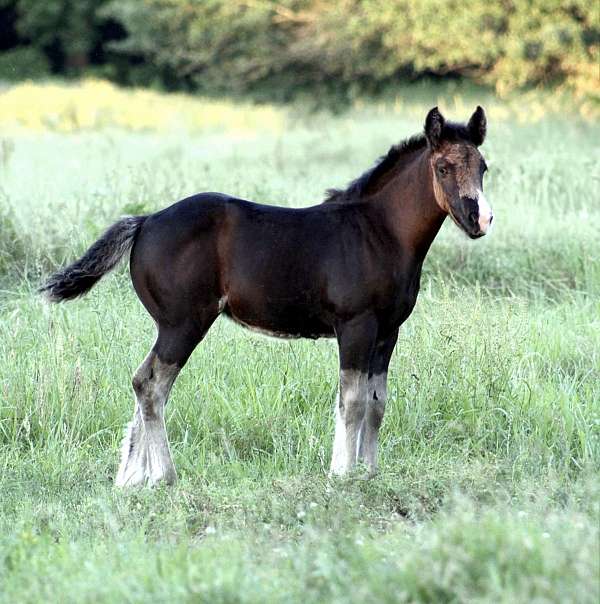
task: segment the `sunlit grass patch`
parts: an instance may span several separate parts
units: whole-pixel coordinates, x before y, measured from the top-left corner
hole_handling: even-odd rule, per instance
[[[3,127],[19,126],[38,131],[74,132],[107,128],[123,128],[134,131],[158,131],[181,130],[210,132],[215,131],[225,131],[241,133],[254,131],[258,127],[269,132],[281,132],[284,121],[284,111],[270,106],[254,106],[248,103],[237,103],[172,94],[168,95],[144,89],[122,89],[109,82],[100,80],[84,80],[79,84],[73,85],[50,82],[46,83],[25,82],[14,86],[0,93],[0,123]]]

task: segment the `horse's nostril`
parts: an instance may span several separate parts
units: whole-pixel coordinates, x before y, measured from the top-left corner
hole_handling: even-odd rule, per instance
[[[489,224],[490,226],[493,220],[493,215],[490,215]]]
[[[478,223],[478,219],[479,217],[478,212],[474,211],[473,211],[469,213],[468,218],[471,223],[472,224],[476,224]]]

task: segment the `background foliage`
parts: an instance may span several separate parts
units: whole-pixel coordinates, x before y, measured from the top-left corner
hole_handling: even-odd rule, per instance
[[[5,31],[3,47],[10,52],[0,57],[0,74],[20,76],[46,68],[58,73],[77,74],[92,69],[123,83],[161,86],[215,92],[252,92],[283,100],[301,89],[336,91],[345,94],[376,92],[403,79],[452,76],[490,85],[503,94],[519,88],[541,85],[566,86],[590,103],[600,103],[598,64],[600,14],[595,3],[584,0],[474,0],[441,2],[437,0],[281,0],[246,0],[238,3],[225,0],[61,0],[0,0]]]

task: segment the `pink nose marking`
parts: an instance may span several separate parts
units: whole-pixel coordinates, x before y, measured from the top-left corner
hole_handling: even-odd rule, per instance
[[[478,195],[479,225],[481,232],[486,233],[490,226],[492,222],[493,218],[493,214],[491,208],[482,192],[479,192]]]
[[[491,224],[493,220],[493,214],[489,213],[486,215],[480,216],[479,221],[480,228],[485,231]]]

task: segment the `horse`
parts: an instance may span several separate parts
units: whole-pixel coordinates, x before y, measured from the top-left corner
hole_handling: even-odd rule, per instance
[[[339,388],[335,406],[335,428],[330,475],[341,476],[353,471],[358,462],[365,465],[368,477],[377,472],[378,437],[386,406],[388,368],[401,325],[410,315],[416,303],[424,258],[447,215],[473,240],[487,233],[494,217],[483,193],[483,176],[487,166],[479,150],[487,131],[485,111],[479,105],[466,124],[447,121],[436,106],[427,113],[423,132],[394,146],[370,169],[343,189],[328,190],[325,201],[312,207],[290,208],[260,204],[218,193],[198,193],[151,215],[125,217],[114,224],[76,261],[51,276],[40,289],[51,302],[70,300],[86,293],[130,251],[130,277],[138,297],[158,327],[156,342],[132,378],[135,401],[133,419],[126,427],[115,485],[120,487],[175,482],[177,477],[170,451],[164,416],[165,406],[174,381],[219,314],[247,328],[279,338],[336,338],[339,352]]]

